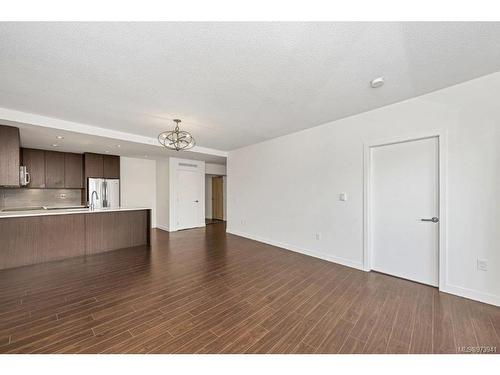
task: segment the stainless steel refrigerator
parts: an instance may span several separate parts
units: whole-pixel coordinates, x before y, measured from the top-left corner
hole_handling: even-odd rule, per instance
[[[120,179],[89,178],[88,177],[87,183],[87,200],[89,207],[93,203],[95,209],[108,208],[115,208],[120,206]]]

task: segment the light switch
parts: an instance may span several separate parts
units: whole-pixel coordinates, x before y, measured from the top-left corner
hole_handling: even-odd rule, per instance
[[[345,193],[340,193],[339,198],[340,201],[347,201],[347,194]]]

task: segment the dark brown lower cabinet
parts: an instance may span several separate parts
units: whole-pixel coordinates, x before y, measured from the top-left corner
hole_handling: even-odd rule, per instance
[[[71,257],[85,255],[85,223],[83,214],[39,216],[16,218],[0,218],[0,269],[8,268],[31,264],[39,263]]]
[[[147,215],[149,211],[144,210],[140,211],[123,211],[117,212],[86,214],[86,255],[104,252],[122,248],[144,245],[148,242],[147,236],[150,230],[146,230],[148,221]]]
[[[0,218],[0,269],[3,269],[79,256],[96,254],[102,252],[149,244],[149,234],[150,210],[138,210],[134,211],[119,211],[100,213],[53,215],[11,218]]]

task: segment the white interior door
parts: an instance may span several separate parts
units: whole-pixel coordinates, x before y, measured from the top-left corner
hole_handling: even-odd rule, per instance
[[[176,210],[177,222],[177,229],[184,229],[202,226],[204,222],[203,211],[201,205],[203,201],[201,195],[204,194],[203,188],[204,176],[197,171],[179,169],[177,172],[177,206]]]
[[[372,237],[372,269],[385,273],[438,287],[439,222],[421,221],[439,217],[439,138],[429,138],[381,146],[373,147],[371,153],[372,181],[371,201],[372,213],[371,217]]]

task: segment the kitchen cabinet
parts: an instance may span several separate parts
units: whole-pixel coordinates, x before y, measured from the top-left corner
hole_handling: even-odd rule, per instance
[[[65,154],[61,152],[49,151],[45,151],[45,188],[64,188],[65,184]]]
[[[98,154],[90,153],[84,153],[84,160],[85,180],[90,177],[93,178],[120,178],[120,156]]]
[[[105,155],[100,154],[88,153],[84,153],[84,160],[85,180],[90,177],[99,178],[104,178],[104,161],[103,156]]]
[[[10,268],[85,255],[85,214],[80,214],[70,215],[36,216],[30,217],[0,218],[0,237],[5,240],[0,241],[0,269]]]
[[[20,155],[20,142],[19,129],[14,127],[0,125],[0,186],[13,187],[19,187],[19,177]]]
[[[127,211],[99,213],[89,214],[85,215],[86,255],[90,255],[123,248],[127,248],[144,245],[150,245],[149,236],[150,210],[138,210],[136,211]]]
[[[64,188],[83,188],[83,154],[68,153],[64,153]]]
[[[119,156],[109,155],[103,155],[103,172],[104,178],[120,178],[120,158]]]
[[[30,183],[26,186],[29,188],[60,188],[83,189],[83,155],[81,154],[59,152],[53,151],[21,148],[22,158],[22,165],[26,166],[27,171],[30,175]]]
[[[80,256],[88,255],[125,248],[150,245],[151,210],[147,209],[138,210],[118,210],[106,212],[96,212],[88,211],[84,213],[67,212],[63,214],[49,214],[38,216],[27,215],[22,217],[0,217],[0,270],[4,269]]]
[[[88,205],[87,188],[87,178],[120,178],[120,156],[107,155],[91,153],[84,153],[84,189],[82,193],[83,201]]]
[[[24,148],[22,150],[22,165],[26,166],[27,171],[30,175],[30,183],[26,186],[29,188],[46,188],[45,175],[45,150],[30,149]]]

